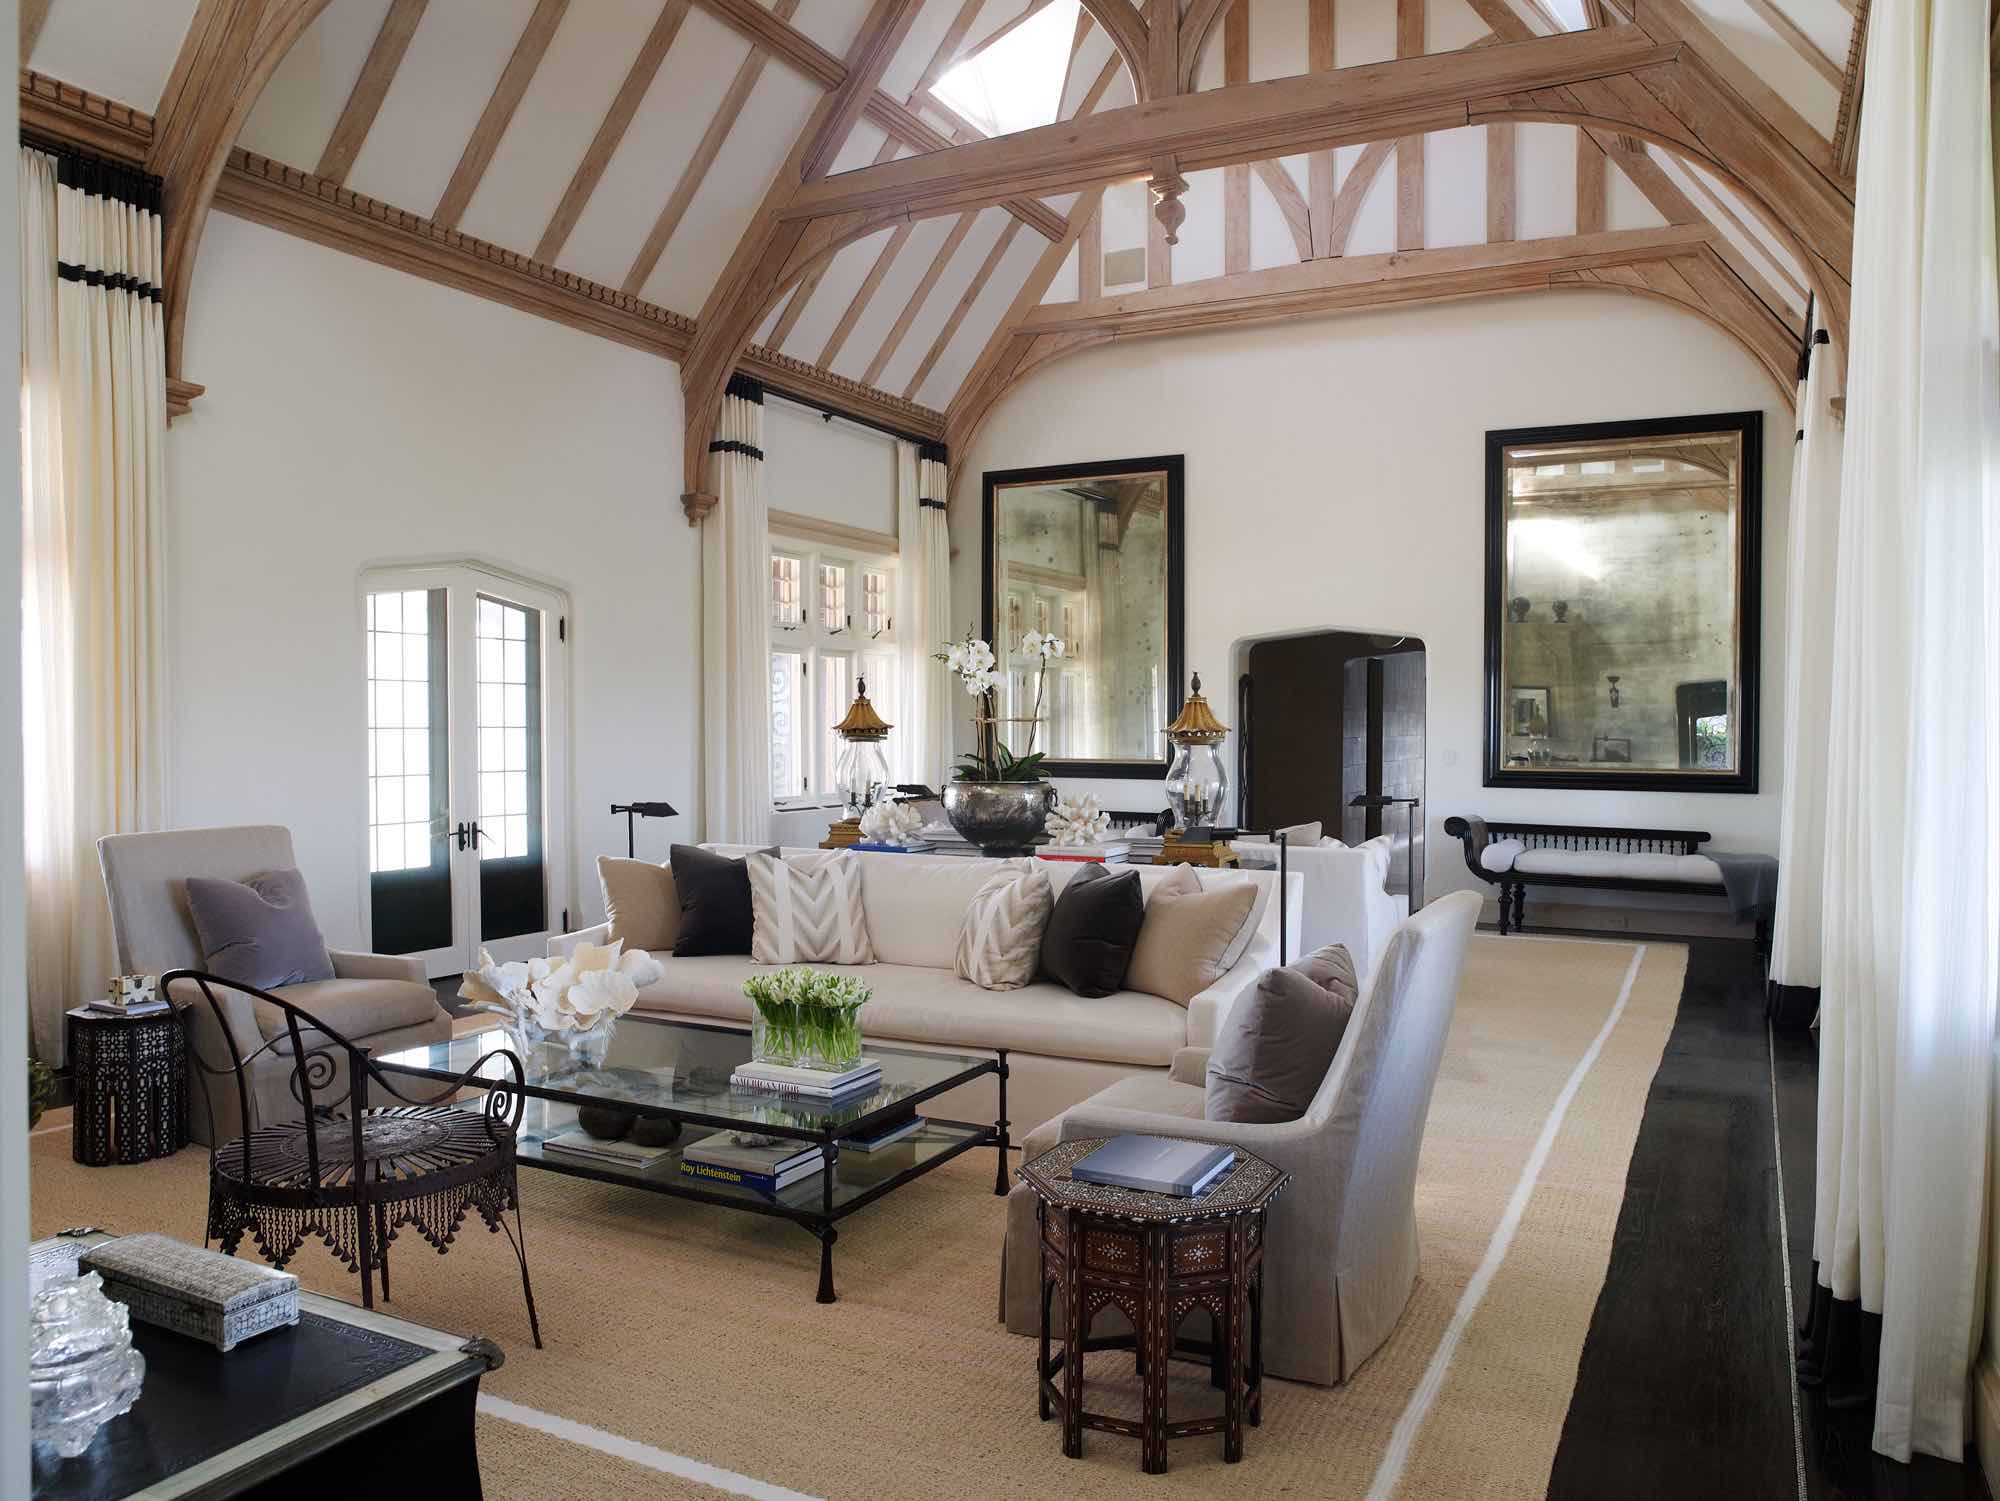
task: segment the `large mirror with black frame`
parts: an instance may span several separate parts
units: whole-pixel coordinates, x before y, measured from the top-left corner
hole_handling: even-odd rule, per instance
[[[1040,696],[1035,748],[1046,751],[1049,775],[1162,779],[1168,766],[1164,728],[1178,712],[1184,695],[1183,588],[1183,458],[1176,455],[987,472],[984,477],[983,560],[983,632],[996,652],[1003,738],[1015,753],[1025,752]],[[1021,648],[1030,632],[1060,638],[1065,648],[1043,679]]]
[[[1487,433],[1486,785],[1754,793],[1757,783],[1761,413],[1747,413],[1498,431]]]

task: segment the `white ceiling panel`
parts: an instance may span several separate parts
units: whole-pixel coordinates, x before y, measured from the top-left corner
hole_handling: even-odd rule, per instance
[[[1300,259],[1297,243],[1281,208],[1269,188],[1263,183],[1259,174],[1253,173],[1250,186],[1251,226],[1251,269],[1293,264]],[[1303,199],[1309,192],[1307,160],[1304,155],[1282,158],[1276,165],[1289,176]]]
[[[720,271],[727,262],[823,92],[815,85],[784,68],[766,67],[743,112],[695,196],[687,215],[641,294],[652,302],[696,315]]]
[[[1016,235],[955,335],[916,397],[921,403],[941,409],[948,405],[1040,258],[1044,239],[1025,229]]]
[[[1516,125],[1516,237],[1522,240],[1574,234],[1576,222],[1575,162],[1580,133],[1567,125],[1533,122]]]
[[[251,151],[309,171],[314,170],[353,88],[388,9],[389,0],[354,0],[328,6],[284,57],[258,101],[238,140]]]
[[[1341,254],[1356,255],[1383,253],[1395,249],[1396,213],[1395,164],[1392,158],[1383,163],[1364,192],[1358,214],[1354,218],[1346,245]],[[1342,170],[1338,174],[1337,188],[1346,187],[1346,174],[1355,170],[1362,155],[1362,148],[1343,148],[1337,158]]]
[[[906,99],[919,82],[958,11],[958,0],[929,0],[912,24],[904,43],[882,76],[880,87],[894,98]]]
[[[1002,209],[988,208],[981,211],[916,316],[899,349],[883,371],[881,388],[900,394],[905,390],[999,235],[1010,219]]]
[[[1044,292],[1041,302],[1043,306],[1080,300],[1080,257],[1082,248],[1080,243],[1073,246]]]
[[[835,372],[859,380],[874,359],[895,321],[900,317],[947,235],[953,218],[940,217],[923,220],[914,225],[832,365]]]
[[[1223,170],[1209,169],[1185,174],[1189,187],[1182,200],[1187,215],[1178,232],[1179,243],[1171,248],[1172,279],[1176,283],[1205,280],[1224,274],[1224,215]]]
[[[857,123],[841,146],[828,170],[830,176],[873,164],[887,140],[886,132],[864,119]],[[896,156],[908,155],[907,150],[899,147]]]
[[[784,343],[782,353],[816,364],[826,340],[842,316],[892,231],[887,228],[845,247],[835,254],[806,306]]]
[[[1803,314],[1805,278],[1796,257],[1778,242],[1757,216],[1735,195],[1707,173],[1649,145],[1648,150],[1696,204],[1718,226],[1725,238],[1749,260],[1799,313]]]
[[[564,14],[459,226],[466,232],[509,248],[532,251],[659,12],[656,0],[593,0],[587,4],[570,6]]]
[[[675,41],[558,259],[565,268],[612,286],[621,286],[646,238],[673,193],[749,49],[748,41],[702,12],[691,8]],[[698,307],[681,309],[693,315]]]
[[[424,216],[432,215],[534,8],[534,0],[430,0],[373,126],[348,176],[349,187]],[[349,0],[341,0],[331,11],[344,9]]]
[[[790,22],[796,29],[836,56],[844,56],[857,35],[871,7],[871,0],[804,0]],[[945,0],[932,0],[933,5]]]
[[[1619,231],[1663,227],[1667,222],[1646,196],[1621,172],[1613,168],[1606,172],[1606,203],[1605,226],[1607,230]],[[1572,131],[1578,150],[1589,149],[1580,132]]]
[[[1689,0],[1713,32],[1736,57],[1743,61],[1822,134],[1831,137],[1838,113],[1839,91],[1743,0]],[[1845,49],[1829,60],[1837,67],[1845,66]]]
[[[1485,243],[1486,130],[1482,125],[1430,133],[1423,138],[1425,150],[1425,244],[1434,247]]]
[[[195,0],[54,0],[32,53],[21,65],[149,113],[155,113],[197,5]]]
[[[1393,59],[1396,55],[1396,6],[1392,0],[1336,0],[1335,61],[1337,67],[1343,68]],[[1301,18],[1296,39],[1290,43],[1300,59],[1304,59],[1306,46],[1305,23]],[[1256,55],[1256,31],[1257,19],[1253,19],[1253,59]],[[1279,75],[1256,72],[1253,66],[1253,78]]]

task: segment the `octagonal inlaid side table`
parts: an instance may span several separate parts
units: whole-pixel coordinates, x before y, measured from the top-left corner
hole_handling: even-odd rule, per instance
[[[1037,1196],[1041,1275],[1038,1411],[1044,1421],[1060,1410],[1064,1455],[1080,1458],[1084,1428],[1140,1438],[1143,1471],[1165,1472],[1169,1439],[1221,1432],[1227,1463],[1242,1457],[1244,1424],[1257,1425],[1261,1417],[1262,1269],[1267,1209],[1288,1182],[1290,1175],[1240,1148],[1235,1163],[1210,1191],[1193,1199],[1077,1181],[1070,1168],[1106,1139],[1066,1141],[1022,1167],[1021,1176]],[[1198,1352],[1208,1358],[1224,1399],[1223,1414],[1171,1422],[1167,1410],[1168,1367],[1173,1355],[1198,1353],[1177,1334],[1184,1319],[1198,1308],[1209,1312],[1217,1338]],[[1084,1411],[1082,1355],[1104,1349],[1135,1349],[1141,1382],[1140,1422]],[[1090,1338],[1091,1321],[1107,1306],[1123,1311],[1136,1333]],[[1052,1316],[1060,1298],[1063,1352],[1052,1355]]]
[[[81,1006],[66,1012],[66,1046],[73,1077],[72,1154],[76,1162],[92,1166],[140,1163],[171,1154],[191,1141],[190,1092],[185,1033],[177,1008],[130,1018]]]

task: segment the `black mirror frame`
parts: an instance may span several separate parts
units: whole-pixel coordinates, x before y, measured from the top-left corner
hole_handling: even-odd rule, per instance
[[[1708,794],[1753,794],[1758,791],[1761,642],[1762,412],[1755,410],[1692,416],[1498,430],[1486,432],[1485,764],[1483,786],[1557,789],[1660,791]],[[1736,669],[1741,714],[1736,771],[1724,775],[1680,770],[1588,773],[1528,772],[1503,766],[1503,633],[1505,622],[1505,451],[1512,445],[1610,439],[1661,437],[1726,430],[1738,434],[1742,458],[1738,503],[1741,520],[1736,585],[1740,625]]]
[[[984,472],[982,495],[982,633],[989,642],[995,640],[996,612],[995,578],[996,550],[995,516],[996,494],[1001,487],[1069,479],[1093,479],[1163,471],[1167,478],[1166,526],[1167,542],[1167,668],[1170,685],[1168,719],[1177,716],[1186,698],[1184,582],[1185,568],[1184,514],[1185,456],[1178,454]],[[1047,776],[1164,781],[1170,762],[1166,755],[1149,761],[1046,759],[1044,765]]]

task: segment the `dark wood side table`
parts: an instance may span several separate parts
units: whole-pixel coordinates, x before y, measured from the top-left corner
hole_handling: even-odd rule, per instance
[[[1244,1423],[1256,1426],[1261,1418],[1262,1269],[1266,1209],[1289,1181],[1289,1174],[1241,1150],[1234,1166],[1205,1196],[1187,1199],[1072,1180],[1069,1169],[1105,1139],[1067,1141],[1022,1167],[1020,1176],[1035,1191],[1041,1251],[1041,1307],[1037,1410],[1044,1421],[1060,1408],[1065,1456],[1080,1458],[1084,1428],[1139,1437],[1144,1472],[1166,1471],[1168,1439],[1222,1432],[1227,1463],[1242,1457]],[[1084,1411],[1082,1357],[1088,1350],[1135,1349],[1142,1385],[1140,1423]],[[1175,1354],[1200,1354],[1210,1361],[1225,1401],[1222,1415],[1170,1422],[1167,1411],[1167,1367]],[[1210,1313],[1217,1338],[1202,1348],[1179,1339],[1181,1322],[1198,1307]],[[1091,1338],[1090,1323],[1105,1306],[1118,1307],[1130,1320],[1135,1334]],[[1051,1354],[1053,1304],[1060,1296],[1063,1313],[1063,1352]]]
[[[166,1156],[190,1143],[191,1129],[187,1041],[178,1009],[142,1016],[122,1016],[81,1007],[66,1012],[66,1048],[74,1086],[72,1152],[74,1160],[85,1165],[135,1164]]]

